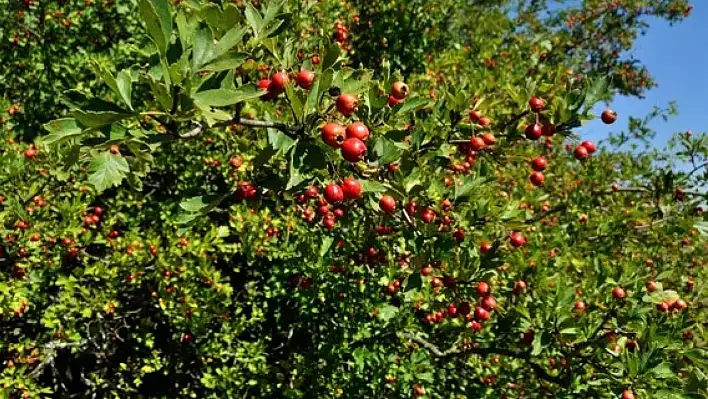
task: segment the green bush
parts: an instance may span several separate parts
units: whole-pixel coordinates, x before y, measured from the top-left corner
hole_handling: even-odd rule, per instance
[[[82,67],[59,47],[60,59],[73,67],[73,90],[36,79],[51,108],[43,134],[31,145],[18,140],[40,116],[28,121],[8,116],[0,156],[0,387],[5,397],[177,397],[328,398],[333,397],[508,398],[699,398],[708,394],[706,343],[706,223],[704,212],[708,135],[677,133],[665,152],[649,147],[649,121],[675,111],[658,109],[595,146],[572,131],[591,118],[595,104],[627,91],[639,94],[646,88],[606,79],[606,66],[578,61],[598,48],[557,28],[552,15],[510,35],[513,21],[497,1],[477,10],[488,16],[468,38],[456,29],[445,33],[459,42],[425,60],[430,42],[417,40],[439,16],[418,20],[421,11],[404,1],[399,6],[415,23],[386,14],[372,23],[411,28],[414,48],[391,47],[380,56],[341,21],[342,11],[363,16],[366,6],[333,2],[262,1],[258,4],[142,1],[125,10],[140,28],[120,23],[130,34],[110,51],[86,54]],[[670,19],[685,12],[684,1],[615,1],[625,7],[640,5]],[[577,13],[598,13],[602,22],[617,13],[588,1]],[[539,2],[521,2],[525,21],[543,12]],[[619,18],[615,28],[632,38],[635,22]],[[576,41],[576,48],[565,56],[559,44]],[[614,114],[609,110],[601,116],[609,124]],[[482,48],[479,33],[486,31],[488,39]],[[56,105],[59,91],[67,110]],[[391,35],[372,28],[371,35]]]

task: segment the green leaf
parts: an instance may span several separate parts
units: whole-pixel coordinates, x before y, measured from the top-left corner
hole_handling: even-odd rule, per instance
[[[292,85],[286,86],[286,92],[287,98],[293,111],[297,119],[302,119],[304,115],[305,100],[303,91],[297,90]]]
[[[150,87],[151,94],[156,98],[163,110],[168,111],[172,108],[172,97],[165,85],[160,82],[156,81],[152,76],[148,76],[147,80]]]
[[[204,64],[213,58],[212,53],[214,48],[212,31],[208,28],[202,28],[196,32],[194,47],[192,51],[193,55],[192,61],[194,69],[199,69]]]
[[[583,104],[586,109],[590,109],[599,101],[608,96],[609,92],[607,79],[602,78],[595,80],[592,84],[592,86],[588,87]]]
[[[381,321],[387,322],[396,316],[399,310],[399,308],[389,304],[385,304],[378,308],[377,316]]]
[[[276,153],[281,155],[285,154],[292,148],[296,141],[276,129],[272,129],[268,128],[268,140],[272,147],[276,152]]]
[[[333,71],[327,71],[317,75],[315,80],[306,100],[305,109],[304,113],[305,117],[315,112],[317,108],[321,94],[326,91],[330,88],[333,77]]]
[[[658,378],[664,379],[669,378],[675,378],[676,376],[672,369],[670,364],[666,362],[662,362],[651,370],[651,373],[655,375]]]
[[[212,71],[217,71],[232,70],[242,65],[248,57],[247,54],[234,52],[228,52],[218,57],[213,59],[208,63],[200,68],[201,70]]]
[[[116,80],[117,89],[122,99],[125,103],[131,110],[133,109],[131,101],[132,83],[132,78],[129,71],[123,70],[118,73]]]
[[[110,111],[102,112],[94,112],[90,111],[74,110],[70,114],[83,125],[92,128],[102,127],[122,120],[134,116],[131,114],[114,112]]]
[[[177,13],[176,21],[180,42],[185,50],[189,48],[193,43],[195,33],[196,29],[196,23],[195,19],[191,17],[188,19],[182,9]]]
[[[333,67],[339,59],[341,52],[340,47],[336,44],[331,44],[326,50],[325,55],[322,61],[321,65],[322,71],[324,71]]]
[[[481,185],[487,179],[481,178],[474,178],[467,176],[461,184],[455,184],[455,199],[463,198],[468,196],[472,193],[474,189]]]
[[[374,152],[379,159],[380,163],[389,163],[400,159],[401,155],[403,154],[403,150],[392,141],[383,137],[377,137],[374,147]]]
[[[260,33],[262,32],[264,23],[263,24],[263,19],[258,11],[249,3],[246,4],[245,14],[246,18],[252,29],[256,38],[260,38]]]
[[[323,237],[322,243],[320,247],[319,256],[321,258],[325,256],[323,255],[326,255],[335,239],[329,236],[324,236],[326,237]]]
[[[216,46],[214,50],[214,56],[218,57],[227,52],[242,41],[243,37],[247,31],[247,27],[241,26],[235,26],[225,33],[221,38]]]
[[[424,99],[418,98],[420,99],[414,99],[406,101],[403,104],[396,106],[395,114],[403,114],[412,110],[416,110],[429,104],[431,100]]]
[[[44,124],[43,126],[50,134],[41,138],[42,145],[51,145],[63,142],[82,134],[83,128],[79,127],[76,120],[72,118],[65,118],[63,119],[58,119]]]
[[[100,192],[113,186],[118,186],[126,176],[129,171],[128,161],[119,155],[114,155],[108,152],[103,152],[94,157],[89,165],[89,169],[92,173],[88,178],[89,182]]]
[[[192,213],[202,212],[207,209],[216,201],[224,196],[218,195],[213,194],[211,195],[199,196],[190,198],[181,202],[179,205],[182,209]]]
[[[390,188],[383,184],[376,181],[370,180],[361,180],[362,187],[363,193],[376,193],[385,192],[389,190]]]
[[[194,101],[206,106],[226,106],[231,105],[250,99],[260,97],[266,93],[253,84],[249,84],[240,87],[234,90],[222,89],[207,90],[191,95]]]
[[[170,13],[170,6],[168,0],[139,0],[138,5],[143,19],[146,25],[148,33],[162,55],[165,56],[169,45],[172,31],[172,19]]]

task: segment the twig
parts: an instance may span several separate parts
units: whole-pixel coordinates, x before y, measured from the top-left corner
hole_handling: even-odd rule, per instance
[[[437,346],[424,339],[412,334],[402,332],[398,335],[418,344],[430,351],[435,357],[443,359],[448,358],[462,356],[469,354],[487,355],[492,354],[497,354],[523,360],[531,367],[536,375],[540,378],[559,385],[567,386],[570,381],[557,376],[551,375],[540,366],[532,361],[529,353],[518,350],[511,350],[507,349],[490,347],[481,348],[470,347],[465,349],[461,349],[454,347],[444,351],[440,350]]]

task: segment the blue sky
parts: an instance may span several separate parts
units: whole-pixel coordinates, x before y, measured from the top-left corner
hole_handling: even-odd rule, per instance
[[[654,121],[651,126],[658,132],[653,145],[662,149],[673,133],[691,130],[695,132],[704,132],[708,130],[708,0],[696,1],[691,15],[682,22],[671,26],[664,21],[652,20],[650,28],[646,35],[639,38],[633,51],[636,57],[645,64],[659,85],[649,91],[645,99],[618,97],[609,106],[619,114],[619,120],[614,125],[606,126],[598,119],[589,122],[578,130],[584,139],[598,140],[607,137],[608,133],[626,128],[628,116],[643,117],[656,105],[665,108],[670,101],[676,101],[679,114],[671,118],[666,122],[660,119]],[[597,107],[597,116],[607,105],[602,104]]]

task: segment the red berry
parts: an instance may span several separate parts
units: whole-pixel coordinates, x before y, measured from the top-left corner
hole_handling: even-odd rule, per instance
[[[345,130],[343,126],[337,124],[331,123],[326,123],[322,128],[321,133],[321,137],[323,141],[328,145],[333,148],[339,148],[345,140]]]
[[[474,151],[481,151],[486,145],[485,141],[480,137],[472,137],[470,140],[470,148]]]
[[[555,125],[553,124],[544,124],[542,128],[542,133],[543,135],[548,137],[553,136],[553,135],[555,132]]]
[[[581,144],[587,151],[589,154],[593,154],[596,150],[596,146],[593,142],[589,141],[583,141]]]
[[[469,115],[470,121],[474,122],[478,122],[481,119],[483,115],[482,115],[481,111],[477,110],[473,110],[469,112]]]
[[[492,250],[492,246],[490,243],[486,242],[482,242],[480,245],[480,251],[483,253],[487,253],[491,251]]]
[[[533,112],[537,112],[541,111],[545,108],[546,104],[544,100],[538,97],[534,96],[529,101],[529,105],[531,109]]]
[[[658,287],[655,281],[648,281],[646,284],[646,288],[648,292],[652,292],[656,291]]]
[[[497,304],[497,303],[494,297],[490,295],[486,295],[482,300],[480,304],[482,308],[486,309],[488,311],[492,311],[496,308]]]
[[[481,137],[485,144],[487,145],[491,145],[495,144],[496,140],[495,136],[491,133],[483,133]]]
[[[588,150],[583,146],[577,146],[574,151],[574,155],[576,159],[581,161],[586,160],[589,156]]]
[[[491,119],[487,117],[481,117],[479,120],[479,125],[483,126],[483,127],[488,125],[491,124]]]
[[[491,290],[489,284],[485,282],[479,282],[476,287],[476,292],[481,296],[488,296]]]
[[[607,109],[602,112],[601,116],[601,120],[606,124],[610,124],[614,123],[617,119],[617,113],[609,109]]]
[[[384,213],[390,214],[394,212],[396,207],[396,202],[394,198],[392,196],[388,195],[383,195],[385,196],[382,196],[379,202],[380,207]]]
[[[269,88],[274,91],[278,92],[282,92],[287,84],[289,83],[289,78],[286,72],[278,72],[271,77],[271,83]]]
[[[490,313],[485,309],[481,307],[477,307],[474,312],[474,316],[477,321],[486,321],[490,319]]]
[[[525,134],[526,138],[531,140],[535,140],[539,139],[542,135],[542,129],[540,125],[536,124],[533,124],[528,126],[525,130]]]
[[[315,78],[315,73],[311,71],[307,70],[300,70],[296,76],[296,84],[300,87],[307,90],[311,88]]]
[[[308,187],[305,193],[308,197],[313,198],[317,197],[320,194],[316,185],[312,185]]]
[[[425,209],[421,214],[421,219],[424,223],[428,223],[432,222],[435,217],[435,213],[433,210],[429,209]]]
[[[527,284],[526,282],[522,280],[518,280],[517,282],[516,280],[513,290],[513,292],[518,295],[519,294],[524,292],[527,288]]]
[[[29,147],[24,153],[24,157],[27,159],[33,159],[36,157],[37,153],[36,149],[32,147]]]
[[[341,185],[343,193],[345,198],[350,199],[356,199],[360,197],[362,193],[362,186],[359,181],[352,177],[348,177],[343,180]]]
[[[529,180],[536,186],[539,186],[543,184],[545,180],[545,177],[543,173],[539,171],[534,171],[530,176]]]
[[[622,394],[621,399],[635,399],[635,395],[634,395],[633,391],[629,390],[625,390]]]
[[[612,292],[613,297],[616,299],[623,299],[626,297],[626,293],[624,289],[620,287],[615,287]]]
[[[336,221],[335,219],[330,217],[327,217],[323,219],[323,225],[326,229],[330,230],[334,228],[336,225]]]
[[[482,330],[483,329],[483,325],[479,322],[475,320],[474,320],[469,323],[469,326],[473,331],[478,332]]]
[[[687,308],[688,306],[686,302],[683,299],[679,299],[675,301],[672,307],[674,309],[681,311]]]
[[[453,234],[454,239],[458,242],[461,242],[465,240],[465,233],[463,229],[461,228],[457,228]]]
[[[662,302],[658,304],[657,303],[656,307],[658,311],[663,313],[668,312],[668,311],[670,307],[668,303],[666,302]]]
[[[314,65],[318,65],[320,64],[321,60],[319,55],[313,55],[311,59],[313,64]]]
[[[533,170],[541,172],[541,171],[545,170],[548,164],[547,160],[544,157],[540,156],[534,159],[531,164]]]
[[[257,85],[259,88],[260,89],[265,91],[269,88],[271,84],[271,80],[267,79],[262,79],[258,81]]]
[[[337,97],[336,104],[337,110],[344,115],[347,116],[351,115],[355,111],[357,104],[357,99],[355,96],[348,94],[342,94]]]
[[[432,274],[433,270],[433,268],[429,266],[427,266],[421,269],[421,274],[424,276],[428,276]]]
[[[510,237],[510,243],[515,247],[519,247],[523,246],[526,242],[526,238],[520,233],[518,232],[514,232]]]
[[[325,187],[324,194],[325,199],[330,203],[337,203],[341,202],[344,198],[344,193],[341,187],[335,183],[331,183]]]
[[[586,306],[585,302],[581,301],[577,301],[576,303],[575,301],[574,307],[577,312],[585,312],[586,308]]]
[[[407,85],[403,82],[395,82],[392,86],[390,95],[399,100],[402,100],[406,98],[409,92],[409,89]]]
[[[369,137],[370,132],[367,126],[362,123],[357,121],[347,126],[346,131],[346,138],[356,138],[365,142]]]
[[[342,144],[341,149],[342,155],[344,159],[350,162],[358,162],[362,160],[366,157],[367,153],[367,148],[364,142],[359,139],[355,138],[347,138]]]
[[[399,104],[403,103],[403,100],[396,99],[396,98],[391,95],[388,98],[388,106],[390,107],[394,107]]]
[[[449,317],[455,317],[457,314],[457,308],[454,304],[450,304],[447,309]]]

